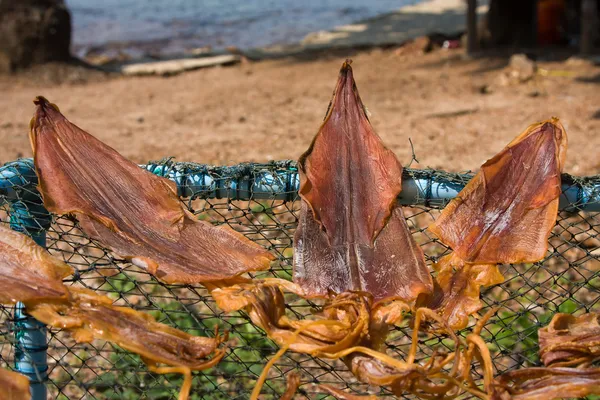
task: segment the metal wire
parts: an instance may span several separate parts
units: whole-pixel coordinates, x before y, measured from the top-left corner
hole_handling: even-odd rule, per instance
[[[597,205],[600,177],[580,178],[563,176],[563,192],[570,193],[561,204],[562,210],[551,237],[547,257],[539,263],[501,266],[506,282],[481,292],[485,308],[500,306],[500,311],[487,325],[482,335],[490,347],[497,374],[520,367],[538,365],[537,329],[546,324],[555,312],[583,313],[600,309],[600,212],[592,211]],[[52,214],[47,234],[48,251],[76,268],[76,273],[64,281],[68,284],[89,288],[113,298],[115,303],[148,312],[162,322],[196,335],[213,336],[216,324],[230,332],[228,355],[217,367],[195,373],[191,399],[247,399],[265,363],[279,348],[242,313],[221,313],[202,286],[162,284],[145,272],[119,258],[80,231],[76,219]],[[259,275],[291,279],[293,235],[299,212],[295,164],[289,161],[221,167],[161,160],[143,167],[174,180],[178,183],[183,204],[198,218],[218,225],[226,224],[271,251],[279,260],[275,267]],[[68,334],[55,329],[48,329],[48,393],[52,399],[175,399],[182,381],[179,375],[158,375],[150,373],[139,357],[103,341],[86,344],[76,344]],[[299,372],[302,380],[298,398],[318,399],[327,397],[318,393],[316,383],[326,383],[356,394],[374,393],[383,396],[392,396],[387,390],[360,384],[342,363],[288,352],[273,368],[262,393],[265,399],[278,398],[285,388],[285,374],[292,370]],[[404,206],[411,232],[425,252],[428,264],[450,251],[427,233],[426,227],[436,218],[448,198],[434,196],[429,185],[425,183],[415,192],[412,206]],[[35,178],[27,168],[18,168],[12,165],[0,178],[0,223],[9,223],[12,216],[10,205],[17,203],[40,218],[39,226],[30,229],[44,229],[48,216],[39,206],[40,198],[34,188]],[[0,367],[15,368],[15,344],[21,332],[12,307],[0,307]],[[471,174],[451,174],[441,171],[409,171],[404,174],[415,182],[444,182],[457,191],[470,179]],[[409,350],[411,331],[408,324],[393,329],[387,341],[389,354],[402,359]],[[312,314],[319,305],[288,295],[287,309],[291,316],[302,318]],[[449,345],[443,336],[428,335],[421,338],[419,358],[423,359]]]

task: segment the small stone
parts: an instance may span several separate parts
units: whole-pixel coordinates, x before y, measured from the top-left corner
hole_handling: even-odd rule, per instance
[[[503,72],[498,75],[497,82],[496,82],[498,86],[503,87],[509,86],[511,84],[511,80],[509,74],[505,72]]]
[[[482,85],[478,88],[478,92],[481,94],[489,94],[493,93],[493,90],[491,86],[486,84],[483,85]]]
[[[527,95],[530,97],[537,98],[535,97],[540,97],[544,95],[544,93],[538,90],[536,90],[529,92]]]
[[[568,58],[565,62],[566,65],[571,66],[579,67],[586,66],[593,66],[594,64],[592,60],[585,58],[584,58],[577,56],[573,56]]]
[[[525,54],[516,54],[511,57],[509,63],[509,67],[511,70],[511,75],[517,79],[522,82],[526,82],[534,77],[537,69],[536,63],[532,60],[528,58]]]
[[[396,49],[394,53],[397,55],[416,54],[420,54],[429,52],[433,49],[433,45],[431,39],[427,36],[416,37],[414,40],[404,43],[400,48]]]

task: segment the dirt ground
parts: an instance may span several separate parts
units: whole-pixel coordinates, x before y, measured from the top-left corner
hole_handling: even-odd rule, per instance
[[[72,83],[52,84],[34,74],[0,79],[0,162],[31,155],[28,139],[28,124],[33,111],[32,98],[42,94],[57,104],[69,119],[138,163],[174,155],[178,160],[217,164],[297,158],[307,148],[325,113],[343,57],[331,57],[311,61],[292,59],[259,62],[200,70],[172,77],[102,78],[95,74],[76,79]],[[566,171],[576,175],[600,174],[600,161],[597,156],[600,143],[600,68],[585,62],[539,62],[537,75],[525,83],[511,77],[506,58],[463,59],[461,50],[439,50],[426,54],[398,55],[396,51],[378,49],[355,55],[353,65],[360,95],[370,111],[372,124],[388,146],[394,150],[404,165],[411,160],[410,137],[421,167],[442,168],[451,171],[474,169],[498,151],[530,124],[554,116],[559,117],[565,126],[569,137]]]

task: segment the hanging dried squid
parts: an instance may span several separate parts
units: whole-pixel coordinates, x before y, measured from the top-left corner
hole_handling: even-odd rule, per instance
[[[483,396],[485,392],[476,387],[470,375],[470,360],[474,357],[486,360],[486,386],[490,383],[492,376],[488,349],[477,338],[482,325],[477,327],[466,342],[459,338],[435,312],[424,308],[414,309],[417,300],[433,295],[433,283],[421,249],[413,239],[401,209],[395,205],[401,189],[402,167],[392,152],[386,148],[371,126],[357,90],[349,62],[344,62],[325,120],[306,153],[299,160],[301,208],[298,227],[294,239],[294,260],[293,283],[272,278],[234,285],[207,285],[219,306],[225,311],[246,310],[252,320],[280,345],[280,351],[267,365],[251,397],[257,399],[269,368],[285,351],[289,350],[327,359],[341,359],[360,380],[369,384],[387,386],[397,394],[410,393],[426,396],[453,396],[465,392]],[[391,326],[401,321],[405,313],[414,310],[413,344],[406,361],[395,359],[384,353],[385,339]],[[455,349],[447,354],[436,353],[428,361],[416,362],[418,335],[425,320],[434,324],[454,342]],[[297,320],[286,316],[283,290],[308,298],[325,298],[325,307],[311,319]]]
[[[543,398],[548,400],[564,398],[581,398],[591,394],[600,395],[600,368],[591,366],[593,362],[599,360],[600,332],[599,317],[598,313],[591,313],[575,316],[568,314],[561,313],[554,315],[548,326],[541,328],[538,332],[540,349],[539,354],[545,367],[536,367],[520,369],[508,372],[497,378],[493,386],[492,400],[533,400]]]
[[[225,353],[219,346],[224,338],[217,334],[216,338],[193,336],[179,330],[157,322],[150,315],[125,307],[114,306],[112,299],[82,288],[68,287],[70,298],[68,302],[56,303],[40,303],[26,304],[28,313],[40,321],[50,326],[69,331],[76,341],[88,343],[98,339],[110,342],[141,356],[150,371],[161,374],[172,373],[183,374],[185,378],[179,396],[180,400],[187,399],[192,385],[192,372],[211,368],[221,360]]]
[[[53,213],[75,215],[85,233],[136,265],[146,270],[165,283],[196,283],[234,279],[245,272],[268,269],[273,255],[241,234],[227,227],[216,227],[207,222],[198,220],[181,206],[175,183],[144,170],[66,119],[55,106],[42,97],[37,97],[35,114],[31,122],[30,138],[39,188],[46,208]]]
[[[537,400],[542,399],[547,400],[569,398],[582,398],[591,394],[600,394],[600,368],[528,368],[511,371],[500,376],[495,383],[492,395],[489,400]]]
[[[370,293],[375,301],[391,298],[397,298],[409,302],[432,291],[432,281],[421,250],[412,238],[401,208],[395,206],[401,188],[402,166],[391,150],[387,148],[373,130],[355,84],[351,67],[347,61],[342,67],[325,120],[307,151],[299,159],[301,209],[299,222],[294,239],[294,282],[302,286],[307,296],[326,296],[330,293],[340,293],[348,291],[362,291]]]
[[[545,366],[562,367],[576,366],[578,367],[591,365],[595,361],[600,360],[600,315],[597,313],[588,313],[577,317],[570,314],[559,313],[554,315],[548,326],[539,329],[538,333],[540,349],[540,356]]]
[[[556,222],[561,184],[561,172],[566,158],[567,136],[558,119],[554,119],[531,125],[498,154],[482,165],[481,169],[458,195],[446,206],[441,214],[429,228],[445,244],[451,248],[462,261],[472,264],[527,263],[539,261],[546,255],[549,235]]]
[[[218,347],[224,339],[217,334],[215,338],[199,337],[193,336],[155,321],[150,315],[125,307],[114,306],[111,299],[84,288],[66,287],[61,280],[72,273],[71,268],[48,253],[30,238],[0,225],[0,303],[11,304],[19,301],[23,302],[28,313],[44,324],[69,331],[77,342],[90,342],[97,339],[105,340],[140,355],[151,371],[158,373],[182,373],[185,377],[179,399],[187,399],[191,385],[191,371],[202,370],[214,366],[225,354],[223,349]]]
[[[68,292],[61,280],[73,273],[72,268],[53,257],[29,237],[21,233],[11,230],[7,226],[0,224],[0,304],[12,304],[18,301],[27,302],[60,301],[68,299]]]
[[[482,165],[481,169],[458,195],[445,208],[429,229],[446,245],[452,249],[453,253],[441,259],[434,268],[438,273],[436,280],[436,292],[427,305],[440,311],[453,329],[461,329],[467,326],[469,316],[483,307],[479,299],[480,286],[490,286],[505,281],[496,265],[503,263],[529,263],[542,260],[547,252],[549,236],[556,222],[561,184],[561,174],[566,157],[567,139],[565,131],[557,118],[531,125],[498,154]]]

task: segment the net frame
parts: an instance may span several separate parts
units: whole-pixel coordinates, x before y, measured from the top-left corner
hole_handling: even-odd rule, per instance
[[[31,160],[25,159],[6,164],[0,171],[0,221],[44,241],[49,251],[75,268],[76,272],[65,283],[89,288],[112,297],[116,303],[151,313],[160,321],[193,334],[213,336],[215,324],[230,331],[230,348],[224,360],[215,368],[195,373],[191,399],[247,398],[267,360],[279,349],[243,312],[224,314],[216,306],[206,291],[199,285],[164,285],[143,271],[120,259],[81,232],[75,219],[47,214],[35,187],[37,183]],[[555,312],[581,313],[598,310],[600,293],[600,176],[580,178],[564,174],[560,214],[549,242],[549,251],[544,260],[534,264],[506,265],[499,267],[507,278],[504,283],[482,290],[483,311],[498,305],[504,307],[486,327],[482,335],[492,351],[497,374],[521,367],[539,365],[537,354],[537,329],[546,324]],[[199,218],[217,224],[227,224],[275,254],[279,262],[270,270],[256,275],[291,279],[293,231],[297,223],[299,207],[297,193],[299,182],[295,161],[281,161],[262,164],[246,163],[228,167],[176,162],[166,159],[140,166],[176,182],[183,204]],[[182,380],[181,376],[152,374],[138,357],[113,345],[100,341],[79,345],[61,330],[50,329],[48,335],[48,378],[41,363],[35,375],[48,390],[48,398],[115,399],[142,398],[175,399]],[[413,236],[422,247],[429,265],[450,251],[424,229],[434,220],[439,211],[473,176],[469,173],[449,173],[442,171],[405,169],[402,192],[398,203],[403,206]],[[288,352],[272,369],[262,393],[263,398],[278,398],[285,388],[285,375],[292,370],[299,371],[302,381],[297,398],[323,398],[315,384],[326,383],[355,394],[374,394],[392,396],[386,389],[360,384],[342,363]],[[12,307],[0,307],[0,367],[15,368],[16,361],[36,356],[23,345],[28,329]],[[393,328],[387,340],[387,354],[402,359],[409,350],[411,329],[405,324]],[[286,295],[287,312],[298,319],[318,311],[320,304]],[[425,359],[436,349],[452,350],[445,336],[426,335],[419,341],[419,359]]]

